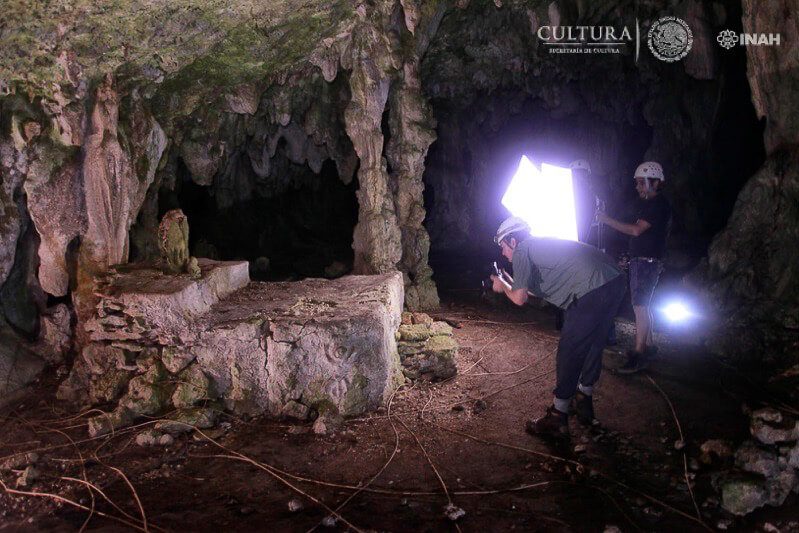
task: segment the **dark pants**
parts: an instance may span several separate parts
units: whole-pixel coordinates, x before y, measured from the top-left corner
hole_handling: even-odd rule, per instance
[[[632,258],[630,261],[630,283],[631,299],[633,306],[638,306],[649,307],[651,303],[654,291],[657,285],[660,275],[663,270],[663,263],[659,260],[646,260],[639,258]]]
[[[556,398],[569,400],[575,393],[579,381],[583,386],[593,386],[600,376],[602,363],[602,353],[605,347],[609,330],[626,291],[624,276],[619,276],[597,288],[580,298],[565,311],[565,317],[557,352],[556,369],[557,384],[554,393]]]

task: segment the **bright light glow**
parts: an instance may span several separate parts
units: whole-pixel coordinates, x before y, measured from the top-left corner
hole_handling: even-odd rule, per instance
[[[577,224],[571,170],[546,164],[539,171],[526,156],[522,156],[517,170],[502,199],[502,203],[513,215],[523,218],[530,226],[532,235],[540,237],[551,237],[577,241]]]
[[[667,319],[672,322],[680,322],[685,320],[694,316],[694,314],[690,311],[686,305],[680,302],[672,302],[665,306],[662,310]]]

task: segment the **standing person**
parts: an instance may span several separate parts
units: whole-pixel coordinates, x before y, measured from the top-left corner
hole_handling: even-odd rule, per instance
[[[569,439],[568,414],[570,403],[575,399],[575,409],[580,423],[589,424],[594,422],[593,388],[600,375],[602,354],[608,329],[625,292],[624,278],[612,259],[594,247],[581,243],[567,240],[533,237],[526,222],[517,217],[512,217],[501,223],[494,240],[502,248],[502,254],[513,264],[514,278],[510,283],[502,277],[492,276],[494,292],[505,294],[512,302],[522,306],[527,300],[529,292],[564,310],[564,323],[557,351],[556,368],[556,385],[553,403],[542,417],[527,422],[526,428],[531,434],[564,439]]]
[[[651,303],[653,294],[663,268],[662,260],[671,223],[671,206],[661,192],[665,179],[662,167],[658,162],[648,161],[638,166],[634,175],[636,190],[639,196],[636,221],[634,224],[623,223],[600,212],[597,216],[599,221],[622,233],[632,237],[629,244],[630,266],[630,291],[636,321],[635,342],[633,350],[629,351],[627,362],[616,371],[623,374],[631,374],[646,368],[651,357],[657,352],[652,342],[652,333],[653,319],[651,309]]]

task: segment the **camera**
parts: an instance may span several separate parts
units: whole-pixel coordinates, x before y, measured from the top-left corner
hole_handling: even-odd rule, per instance
[[[483,279],[481,283],[483,293],[489,292],[489,293],[493,291],[493,280],[489,277]],[[493,262],[490,268],[490,275],[494,275],[502,278],[502,273],[497,264],[497,262]]]

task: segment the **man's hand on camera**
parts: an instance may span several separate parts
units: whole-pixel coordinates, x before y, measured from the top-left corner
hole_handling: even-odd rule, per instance
[[[500,277],[495,275],[491,275],[490,277],[493,283],[492,288],[493,292],[498,293],[503,293],[505,289],[506,285],[504,281]]]

